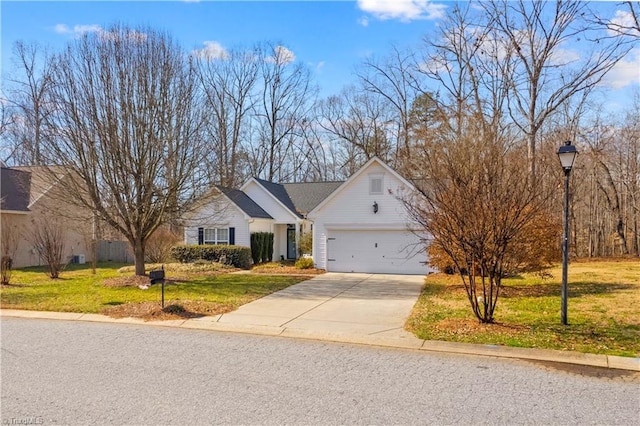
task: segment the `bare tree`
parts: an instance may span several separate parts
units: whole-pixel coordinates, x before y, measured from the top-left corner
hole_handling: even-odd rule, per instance
[[[303,63],[296,61],[293,53],[283,45],[267,44],[262,50],[261,65],[262,91],[256,109],[256,115],[259,122],[258,127],[259,146],[254,155],[254,162],[260,164],[255,171],[262,171],[263,165],[266,170],[265,179],[283,181],[288,179],[283,168],[287,161],[287,154],[290,150],[291,136],[295,134],[301,122],[306,119],[313,103],[316,91],[312,85],[310,71]]]
[[[636,99],[635,104],[627,114],[624,125],[619,135],[619,141],[621,145],[620,153],[622,182],[625,194],[625,202],[627,217],[626,222],[628,225],[632,236],[629,248],[630,252],[640,257],[640,119],[637,113],[640,102],[640,94]]]
[[[342,166],[348,176],[356,172],[358,168],[371,158],[376,156],[386,161],[392,160],[395,149],[395,145],[388,138],[389,128],[394,122],[386,99],[363,90],[359,90],[354,86],[346,86],[338,96],[332,96],[319,103],[318,112],[320,116],[319,124],[336,143],[344,147],[343,152]]]
[[[581,140],[585,142],[585,163],[592,176],[584,181],[591,183],[590,191],[582,189],[584,201],[588,203],[589,213],[588,227],[590,255],[594,252],[600,255],[607,254],[638,254],[638,213],[637,204],[639,181],[638,171],[640,162],[638,135],[638,119],[630,117],[622,123],[604,122],[602,117],[596,117],[595,122],[590,126],[581,129]],[[575,225],[585,226],[582,221]],[[597,250],[592,244],[596,240]]]
[[[396,126],[391,130],[395,137],[396,154],[394,163],[395,167],[410,157],[410,112],[413,101],[419,92],[421,85],[420,81],[421,75],[418,71],[413,51],[403,51],[394,45],[387,56],[379,60],[372,58],[366,59],[362,64],[358,73],[358,78],[364,90],[380,98],[385,103],[389,105],[393,113],[390,118]]]
[[[65,257],[64,231],[60,222],[51,216],[44,220],[33,223],[32,238],[33,245],[40,258],[47,266],[49,276],[53,279],[57,279],[67,263]]]
[[[615,36],[623,36],[638,40],[640,37],[640,3],[633,1],[623,1],[618,4],[626,6],[623,10],[619,10],[614,17],[604,17],[594,12],[592,22],[599,26],[603,26],[611,33]]]
[[[530,180],[536,180],[536,168],[538,137],[541,128],[550,115],[571,98],[582,93],[591,91],[628,51],[629,47],[623,37],[601,38],[594,33],[600,29],[590,27],[585,20],[589,5],[582,1],[542,2],[491,0],[481,4],[491,23],[499,32],[500,40],[504,40],[503,47],[513,53],[509,59],[512,72],[504,75],[509,87],[509,110],[514,122],[527,138]],[[566,48],[569,44],[582,38],[595,40],[591,51],[581,53],[580,57]]]
[[[0,244],[1,248],[0,257],[0,284],[5,285],[9,284],[12,273],[13,264],[19,246],[21,234],[21,230],[17,223],[13,222],[11,215],[3,215],[2,220],[2,226],[0,232]]]
[[[196,72],[191,60],[167,34],[147,28],[133,28],[117,25],[105,31],[85,35],[69,44],[65,51],[55,56],[52,75],[53,86],[52,97],[57,109],[47,122],[51,132],[55,132],[56,143],[47,145],[46,158],[50,164],[66,166],[70,171],[68,178],[60,181],[67,195],[67,202],[77,204],[94,211],[99,218],[121,233],[133,247],[137,275],[144,275],[145,245],[148,239],[160,225],[187,211],[206,189],[203,182],[207,175],[202,169],[203,150],[201,101],[198,97]]]
[[[210,152],[212,156],[210,163],[215,172],[214,183],[227,187],[235,187],[240,184],[245,177],[243,173],[242,160],[244,155],[245,145],[249,143],[246,126],[250,125],[249,119],[255,103],[255,91],[259,68],[258,59],[253,51],[233,50],[219,58],[201,57],[198,62],[199,78],[205,95],[207,111],[207,123],[206,130],[211,148]]]
[[[476,15],[477,11],[468,3],[466,6],[455,6],[448,14],[447,18],[434,36],[424,39],[426,52],[418,69],[428,78],[424,83],[425,90],[421,102],[426,103],[424,110],[432,119],[437,121],[440,132],[444,132],[461,135],[465,133],[469,112],[473,110],[482,126],[496,128],[509,125],[503,119],[505,115],[508,87],[505,81],[512,72],[510,65],[512,52],[509,46],[502,46],[498,35],[490,17]]]
[[[171,258],[171,248],[182,241],[183,236],[174,232],[167,226],[162,226],[156,230],[148,240],[146,246],[145,252],[148,260],[153,263],[158,263],[169,262]]]
[[[541,193],[538,188],[527,184],[527,173],[521,149],[508,143],[501,135],[483,132],[483,126],[469,122],[465,133],[454,138],[446,138],[428,145],[422,166],[428,179],[418,186],[420,195],[405,198],[404,203],[412,218],[421,225],[422,233],[430,244],[430,249],[444,254],[455,267],[461,278],[474,314],[483,323],[494,323],[494,314],[505,274],[531,265],[521,251],[532,243],[528,235],[547,214],[547,202],[550,196]],[[533,242],[536,246],[553,244],[557,241],[553,238]]]
[[[8,139],[9,132],[14,123],[14,119],[11,106],[10,106],[8,101],[4,96],[0,95],[0,163],[7,164],[13,160],[17,147]]]
[[[324,141],[321,127],[320,127],[316,118],[312,120],[304,121],[300,127],[301,133],[301,139],[306,146],[304,151],[306,154],[305,162],[307,163],[305,176],[300,181],[321,181],[330,180],[330,177],[331,147],[323,144]]]
[[[508,272],[537,267],[520,253],[532,243],[528,234],[541,229],[550,222],[548,202],[553,192],[542,193],[544,186],[528,185],[524,146],[519,144],[507,119],[506,108],[509,87],[506,78],[510,72],[510,50],[501,46],[492,25],[479,25],[474,9],[468,5],[454,7],[434,38],[427,40],[428,51],[420,68],[428,79],[425,88],[434,82],[441,92],[426,92],[415,100],[410,115],[411,133],[416,140],[412,152],[413,165],[419,172],[417,186],[420,196],[404,198],[404,202],[413,219],[422,226],[422,234],[432,256],[436,253],[447,258],[461,276],[473,312],[481,322],[493,323],[496,305],[500,294],[503,276]],[[556,244],[553,237],[534,242],[539,246]]]
[[[6,89],[8,100],[12,107],[13,116],[8,127],[12,146],[11,155],[12,162],[16,164],[31,165],[43,164],[42,146],[45,142],[46,137],[45,122],[52,109],[50,104],[49,95],[53,83],[51,77],[50,63],[47,52],[37,45],[29,44],[20,41],[14,44],[14,58],[16,64],[18,76],[8,80],[9,85]]]

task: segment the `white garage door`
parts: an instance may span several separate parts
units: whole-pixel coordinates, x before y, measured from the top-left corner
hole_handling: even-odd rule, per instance
[[[327,270],[334,272],[352,272],[426,275],[429,268],[425,265],[426,257],[425,253],[420,251],[420,246],[416,244],[418,240],[416,236],[410,232],[397,230],[367,230],[351,231],[342,230],[338,231],[329,231],[327,241]]]

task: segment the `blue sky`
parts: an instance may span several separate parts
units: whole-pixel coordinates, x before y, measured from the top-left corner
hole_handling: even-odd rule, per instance
[[[226,49],[238,46],[248,47],[257,42],[270,41],[288,46],[297,59],[307,63],[312,70],[323,95],[336,93],[343,86],[354,81],[353,72],[355,66],[369,55],[384,55],[393,42],[401,47],[418,46],[425,35],[433,31],[449,2],[432,2],[421,0],[300,1],[45,1],[41,2],[4,0],[0,3],[1,23],[2,72],[10,71],[11,47],[16,40],[35,41],[57,50],[81,32],[119,22],[131,25],[145,25],[169,31],[187,50],[202,49],[208,41],[210,46]],[[616,71],[615,96],[618,101],[640,87],[640,52],[636,52]],[[617,2],[602,2],[597,5],[605,16],[615,17]]]

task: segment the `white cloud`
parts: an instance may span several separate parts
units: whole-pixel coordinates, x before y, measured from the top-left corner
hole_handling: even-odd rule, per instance
[[[618,62],[609,72],[605,77],[602,82],[603,85],[614,89],[619,89],[634,84],[640,85],[640,48],[636,48],[629,52],[627,57]]]
[[[425,73],[438,74],[449,71],[449,67],[447,62],[441,58],[431,58],[425,62],[421,62],[417,64],[420,71]]]
[[[265,61],[280,64],[287,64],[293,62],[295,59],[295,54],[290,50],[284,46],[279,45],[274,48],[274,56],[267,57]]]
[[[398,19],[405,22],[421,19],[437,19],[443,17],[446,6],[442,4],[433,3],[428,0],[358,0],[357,5],[363,11],[368,13],[381,20]]]
[[[54,26],[54,30],[56,33],[63,34],[71,33],[71,29],[65,24],[57,24]]]
[[[638,31],[635,30],[636,26],[636,22],[633,16],[630,11],[617,10],[613,18],[611,19],[608,31],[609,35],[616,35],[622,33],[630,35],[638,35]]]
[[[98,33],[103,31],[102,27],[98,25],[92,24],[90,25],[75,25],[73,29],[73,33],[80,35],[90,32],[96,32]]]
[[[369,20],[365,15],[358,20],[358,22],[361,26],[366,27],[369,25]]]
[[[210,60],[217,59],[223,59],[223,60],[228,58],[228,53],[226,49],[218,42],[214,41],[204,41],[204,48],[195,50],[193,51],[194,55],[204,59]]]
[[[63,34],[73,34],[77,36],[80,36],[86,33],[91,32],[102,32],[103,30],[101,26],[95,24],[91,24],[75,25],[72,28],[65,24],[56,24],[53,29],[56,33]]]
[[[578,51],[571,49],[557,48],[551,53],[550,63],[553,65],[559,65],[557,66],[567,65],[571,63],[579,61],[581,59],[580,55]]]
[[[76,37],[80,37],[88,33],[96,33],[101,40],[116,40],[121,38],[125,38],[137,43],[142,43],[147,39],[148,35],[145,33],[129,29],[124,30],[124,33],[120,31],[107,31],[97,24],[88,24],[74,25],[72,28],[65,24],[56,24],[53,28],[54,31],[59,34],[63,34],[72,35]]]
[[[135,30],[128,30],[123,33],[116,31],[107,31],[99,30],[99,35],[100,39],[104,40],[113,41],[124,40],[128,39],[136,43],[141,43],[146,41],[147,37],[146,33],[139,32]]]

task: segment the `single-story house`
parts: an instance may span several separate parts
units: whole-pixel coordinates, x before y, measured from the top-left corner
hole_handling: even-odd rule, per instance
[[[254,232],[272,232],[274,236],[274,259],[296,259],[302,253],[298,251],[301,233],[313,233],[312,254],[316,267],[337,272],[396,273],[405,274],[426,274],[430,270],[426,262],[426,255],[415,223],[409,218],[401,198],[414,192],[414,186],[378,158],[372,158],[345,182],[275,183],[252,177],[240,189],[216,188],[214,196],[185,220],[185,244],[231,244],[250,246],[250,234]]]

